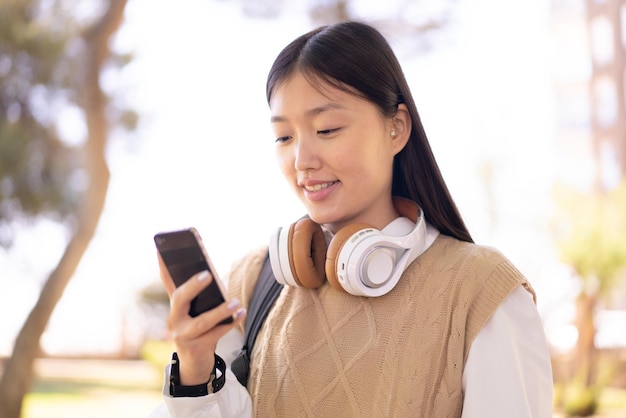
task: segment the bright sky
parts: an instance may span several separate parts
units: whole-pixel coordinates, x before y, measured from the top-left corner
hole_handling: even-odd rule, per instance
[[[253,248],[266,243],[273,229],[296,219],[304,212],[275,168],[267,105],[264,96],[265,77],[275,56],[289,41],[313,27],[295,7],[277,20],[243,19],[240,1],[182,0],[175,2],[136,0],[129,2],[126,22],[117,42],[118,48],[134,50],[136,58],[120,79],[112,80],[142,114],[142,128],[134,138],[112,139],[109,154],[112,177],[109,195],[98,233],[55,312],[43,342],[48,352],[115,351],[119,343],[121,319],[126,315],[128,329],[137,334],[133,308],[138,289],[158,279],[152,235],[163,230],[195,226],[201,234],[219,272],[224,277],[232,262]],[[540,309],[563,297],[561,280],[549,280],[563,275],[550,257],[550,243],[543,223],[550,209],[547,199],[548,187],[556,176],[549,52],[548,3],[540,0],[510,3],[491,0],[462,0],[455,3],[458,16],[438,42],[437,52],[415,58],[407,41],[394,38],[392,24],[386,28],[405,68],[433,148],[454,196],[477,242],[498,247],[528,275],[540,294]],[[36,230],[22,233],[11,255],[0,254],[2,273],[0,284],[12,302],[0,304],[0,354],[9,353],[13,337],[36,299],[39,286],[60,255],[65,241],[55,225],[42,225]],[[490,225],[494,218],[480,174],[485,162],[494,162],[494,192],[498,225]],[[382,14],[374,2],[359,2],[364,17]]]

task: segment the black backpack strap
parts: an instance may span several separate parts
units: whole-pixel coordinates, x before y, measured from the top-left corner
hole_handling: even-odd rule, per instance
[[[277,282],[274,276],[268,255],[262,268],[249,305],[246,319],[244,345],[238,355],[231,364],[231,369],[239,381],[243,386],[247,385],[249,374],[250,359],[253,347],[258,333],[269,311],[280,293],[283,286]]]

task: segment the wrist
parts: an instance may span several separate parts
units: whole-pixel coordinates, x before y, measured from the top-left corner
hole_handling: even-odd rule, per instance
[[[170,370],[169,389],[170,395],[174,397],[193,397],[204,396],[209,394],[218,392],[225,384],[225,378],[226,366],[224,360],[216,354],[214,354],[214,365],[210,376],[207,381],[194,385],[182,385],[180,379],[180,362],[177,353],[173,353]]]
[[[177,356],[177,360],[179,368],[179,385],[189,386],[201,384],[207,382],[215,372],[215,362],[213,354],[209,357],[205,355],[205,359],[199,361],[195,361],[191,358],[178,351],[175,353]],[[174,355],[172,355],[172,360],[174,360]]]

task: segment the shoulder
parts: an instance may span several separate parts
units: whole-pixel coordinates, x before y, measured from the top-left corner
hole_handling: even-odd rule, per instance
[[[432,252],[429,256],[437,267],[436,271],[440,271],[439,279],[445,282],[448,290],[453,293],[459,302],[456,309],[460,309],[466,312],[463,327],[466,331],[467,343],[466,348],[470,346],[474,338],[493,314],[513,292],[521,287],[527,290],[521,294],[528,293],[532,296],[531,303],[535,301],[535,293],[526,277],[515,267],[511,261],[495,248],[461,241],[441,234],[431,247]]]
[[[525,280],[522,273],[515,267],[511,261],[496,248],[466,242],[441,234],[440,234],[431,247],[432,252],[431,256],[435,257],[439,262],[446,265],[450,268],[456,269],[467,274],[479,274],[482,276],[489,276],[493,274],[513,277],[521,281]]]
[[[492,247],[466,242],[441,234],[424,255],[429,258],[430,270],[441,272],[453,283],[474,295],[497,294],[499,298],[505,297],[521,284],[535,299],[535,293],[527,279],[513,263],[498,250]]]
[[[442,234],[440,234],[430,248],[435,251],[441,252],[448,257],[455,259],[459,259],[468,258],[472,259],[484,258],[487,260],[491,260],[498,261],[506,259],[502,253],[495,248],[459,240],[455,238]]]

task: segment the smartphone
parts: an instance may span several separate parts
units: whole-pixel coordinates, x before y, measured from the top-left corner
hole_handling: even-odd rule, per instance
[[[205,249],[200,236],[195,227],[182,230],[158,233],[153,237],[156,247],[174,283],[177,287],[181,285],[197,273],[207,270],[211,273],[213,280],[197,297],[193,299],[190,306],[189,315],[195,317],[218,306],[226,300],[226,291]],[[231,323],[234,317],[230,316],[220,323]]]

